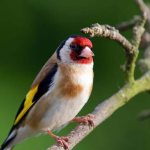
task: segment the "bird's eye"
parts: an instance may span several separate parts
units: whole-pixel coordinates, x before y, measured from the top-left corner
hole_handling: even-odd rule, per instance
[[[70,47],[72,50],[75,50],[79,47],[75,44],[71,44]]]

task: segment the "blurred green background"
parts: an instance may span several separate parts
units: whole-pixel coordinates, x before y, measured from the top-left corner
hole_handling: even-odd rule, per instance
[[[132,18],[132,16],[139,13],[138,9],[133,0],[12,0],[1,0],[0,3],[0,144],[4,140],[13,122],[15,114],[36,74],[37,74],[41,67],[58,46],[60,42],[70,35],[75,34],[81,34],[80,29],[97,22],[104,24],[114,25]],[[144,93],[137,96],[130,102],[113,114],[111,117],[98,127],[85,139],[73,149],[78,150],[134,150],[150,150],[150,120],[142,122],[137,119],[137,117],[141,110],[150,108],[150,96],[148,93]],[[124,83],[124,75],[120,68],[125,60],[123,49],[114,42],[100,38],[93,38],[92,41],[94,45],[95,61],[95,65],[94,69],[95,73],[95,81],[93,93],[89,101],[80,114],[83,115],[92,111],[96,105],[116,92]],[[48,136],[45,135],[32,138],[16,146],[15,150],[44,150],[55,142]],[[66,135],[75,125],[70,125],[57,134],[62,135]],[[125,34],[129,39],[131,36],[130,32],[126,32]],[[137,76],[141,75],[139,70]]]

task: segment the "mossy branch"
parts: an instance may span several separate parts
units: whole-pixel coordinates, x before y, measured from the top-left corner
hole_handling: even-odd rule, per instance
[[[113,95],[99,104],[91,114],[92,114],[96,117],[93,118],[94,125],[95,124],[94,128],[92,128],[87,125],[80,124],[66,136],[69,138],[69,148],[70,150],[86,137],[92,130],[99,125],[109,117],[118,109],[129,101],[135,96],[143,92],[150,90],[150,54],[150,43],[149,46],[149,50],[147,46],[144,58],[139,62],[145,65],[144,66],[146,65],[146,70],[145,68],[144,73],[139,79],[135,79],[134,75],[135,71],[136,63],[138,57],[139,49],[142,38],[142,36],[144,32],[144,26],[146,22],[148,14],[148,8],[144,3],[142,0],[136,0],[141,12],[141,17],[133,21],[130,21],[129,26],[127,22],[123,23],[122,25],[124,29],[127,29],[127,27],[133,27],[133,38],[131,42],[130,42],[121,34],[120,34],[118,30],[113,27],[107,25],[103,25],[95,24],[90,27],[85,28],[81,30],[83,32],[87,34],[90,34],[91,37],[103,37],[108,38],[115,41],[120,44],[125,50],[127,60],[126,65],[126,69],[125,69],[127,77],[127,81],[125,85],[117,92]],[[63,150],[63,148],[56,144],[49,148],[47,149],[50,150]],[[117,29],[122,29],[120,24]]]

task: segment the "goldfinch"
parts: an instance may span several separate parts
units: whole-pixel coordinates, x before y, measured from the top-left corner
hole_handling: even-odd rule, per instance
[[[10,150],[18,143],[29,137],[33,136],[39,133],[46,133],[50,135],[62,146],[66,149],[68,148],[67,141],[68,143],[68,139],[64,137],[60,137],[52,133],[57,130],[63,127],[73,120],[76,121],[81,121],[83,118],[74,118],[79,112],[88,100],[92,90],[93,80],[93,61],[92,42],[88,38],[77,35],[73,35],[75,36],[71,36],[61,43],[49,60],[45,64],[42,68],[33,82],[30,89],[20,107],[15,118],[14,123],[9,133],[7,138],[1,146],[0,150]]]

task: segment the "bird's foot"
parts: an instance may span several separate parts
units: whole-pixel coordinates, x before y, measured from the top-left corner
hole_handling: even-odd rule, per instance
[[[68,137],[60,137],[54,134],[50,131],[48,130],[47,132],[52,138],[56,140],[57,144],[62,147],[66,150],[69,150],[69,145],[68,141],[69,141]]]
[[[57,144],[62,147],[66,150],[69,150],[69,146],[68,141],[69,141],[68,137],[57,137],[56,140]]]
[[[92,127],[94,127],[94,124],[93,119],[96,117],[92,114],[88,114],[87,116],[77,117],[75,117],[72,121],[74,122],[86,124]]]

